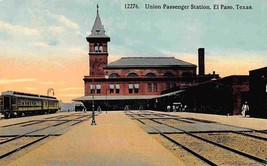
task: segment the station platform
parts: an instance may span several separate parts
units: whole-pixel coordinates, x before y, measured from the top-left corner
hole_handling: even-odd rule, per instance
[[[208,114],[198,113],[180,112],[167,112],[167,114],[183,117],[181,118],[193,118],[198,119],[211,121],[222,124],[234,126],[238,127],[251,129],[256,130],[267,130],[267,119],[256,118],[248,117],[244,117],[240,115],[228,116],[224,115]]]
[[[92,165],[97,166],[159,166],[185,165],[169,151],[153,138],[145,132],[132,120],[123,113],[125,112],[108,112],[107,114],[104,112],[96,117],[96,121],[97,125],[91,127],[91,119],[76,126],[66,133],[56,138],[10,163],[9,165],[25,166],[32,165],[58,165],[71,166],[75,165],[84,166]]]

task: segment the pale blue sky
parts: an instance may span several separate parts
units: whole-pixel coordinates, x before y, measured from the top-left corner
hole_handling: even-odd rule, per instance
[[[180,10],[148,10],[144,9],[144,0],[130,1],[116,0],[112,1],[76,0],[2,0],[0,3],[0,36],[1,44],[10,48],[26,49],[34,52],[40,49],[35,47],[45,46],[61,48],[68,47],[80,47],[86,45],[84,37],[91,29],[96,13],[96,4],[99,3],[100,7],[100,14],[102,21],[105,26],[106,32],[111,38],[110,48],[114,54],[126,54],[148,56],[158,56],[162,55],[161,50],[183,53],[195,53],[197,48],[204,47],[211,53],[215,52],[219,54],[226,51],[240,51],[265,52],[267,49],[267,23],[266,18],[267,12],[266,8],[267,4],[265,0],[195,0],[182,0],[156,1],[150,0],[145,2],[160,5],[165,3],[178,5],[195,4],[226,4],[233,5],[237,4],[252,5],[254,9],[246,11],[234,10],[235,11],[193,10],[182,11]],[[125,10],[123,5],[127,2],[133,2],[139,5],[140,10]],[[19,32],[8,30],[13,26],[20,26],[34,32],[33,34],[27,33],[27,30]],[[11,25],[3,28],[3,24]]]

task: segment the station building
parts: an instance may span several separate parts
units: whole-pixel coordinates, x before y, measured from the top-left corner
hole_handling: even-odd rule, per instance
[[[138,109],[141,104],[144,109],[153,108],[155,104],[155,99],[161,95],[163,91],[166,91],[170,89],[183,90],[200,82],[219,78],[219,75],[214,73],[213,74],[205,75],[205,68],[204,61],[205,51],[203,47],[198,50],[199,62],[199,75],[196,74],[197,65],[172,57],[124,57],[112,63],[108,63],[108,58],[109,54],[108,49],[108,42],[110,42],[110,37],[105,34],[105,31],[100,18],[98,8],[94,24],[92,28],[91,33],[86,39],[89,44],[89,75],[84,77],[84,96],[78,98],[73,100],[83,102],[87,109],[87,110],[91,110],[94,104],[96,109],[99,105],[103,109],[123,109],[127,104],[132,109]]]

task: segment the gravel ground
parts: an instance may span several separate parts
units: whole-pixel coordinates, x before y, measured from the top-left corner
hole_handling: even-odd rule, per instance
[[[174,155],[187,165],[192,166],[192,165],[197,166],[202,165],[200,166],[207,165],[208,165],[201,160],[197,158],[185,150],[178,146],[177,146],[169,141],[163,138],[162,136],[154,134],[153,137],[154,138],[159,142],[166,148],[171,151]]]
[[[257,136],[265,138],[267,138],[267,134],[253,131],[254,132],[242,132],[244,133]]]
[[[15,153],[10,156],[7,157],[0,160],[0,165],[2,166],[6,165],[11,162],[26,154],[39,147],[42,145],[43,145],[48,142],[57,137],[53,136],[51,136],[47,138],[30,146]],[[1,148],[2,150],[2,147]]]
[[[15,138],[13,137],[0,137],[0,142],[3,142],[10,139]]]
[[[267,142],[262,140],[260,140],[246,136],[241,135],[232,133],[222,133],[218,134],[199,134],[197,135],[217,143],[222,144],[226,146],[252,155],[260,158],[265,159],[267,158]]]
[[[40,138],[38,137],[23,137],[18,139],[17,139],[9,142],[2,145],[1,144],[0,152],[0,156],[8,152],[16,149],[31,142],[36,140]]]
[[[172,138],[181,144],[189,148],[195,152],[199,154],[213,162],[219,165],[262,165],[262,164],[242,156],[229,151],[210,144],[200,140],[184,134],[169,134],[168,136]],[[267,159],[267,142],[265,141],[237,134],[231,133],[217,133],[203,134],[197,134],[197,135],[207,139],[246,153],[256,156],[263,159]],[[177,146],[165,139],[159,135],[153,135],[153,137],[169,150],[177,157],[183,161],[187,165],[206,165],[202,161],[183,149]],[[184,126],[193,125],[188,123],[180,121],[169,119],[157,119],[157,121],[173,126]],[[156,127],[161,125],[149,120],[142,119],[142,121],[146,123],[146,125]],[[267,138],[267,134],[263,134],[258,132],[247,133]],[[140,122],[136,121],[139,126],[144,126]],[[199,127],[194,125],[191,127]],[[145,117],[151,117],[150,115]]]
[[[181,144],[187,147],[213,162],[218,165],[260,165],[260,164],[241,156],[228,151],[218,147],[204,142],[200,140],[187,135],[181,134],[179,135],[175,134],[177,135],[171,134],[173,135],[168,135],[172,138],[177,141]]]

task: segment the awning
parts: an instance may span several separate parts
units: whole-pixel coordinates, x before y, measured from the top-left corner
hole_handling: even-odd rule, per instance
[[[180,90],[176,91],[164,94],[159,96],[159,98],[162,97],[170,96],[178,94],[185,91],[186,90]]]
[[[138,96],[134,95],[136,96],[94,96],[94,100],[99,101],[104,100],[102,101],[107,100],[139,100],[152,99],[160,96],[152,95],[145,95],[147,96],[143,95]],[[92,96],[82,96],[80,97],[72,100],[75,101],[90,101],[92,100]]]
[[[133,89],[133,84],[129,84],[129,89]]]
[[[96,85],[96,89],[101,89],[101,85]]]
[[[110,89],[114,89],[114,85],[110,84],[112,85],[109,85]]]
[[[117,84],[116,87],[116,89],[120,89],[120,85]]]
[[[95,89],[95,85],[90,85],[90,89]]]
[[[136,89],[139,89],[139,84],[134,84],[134,88]]]

